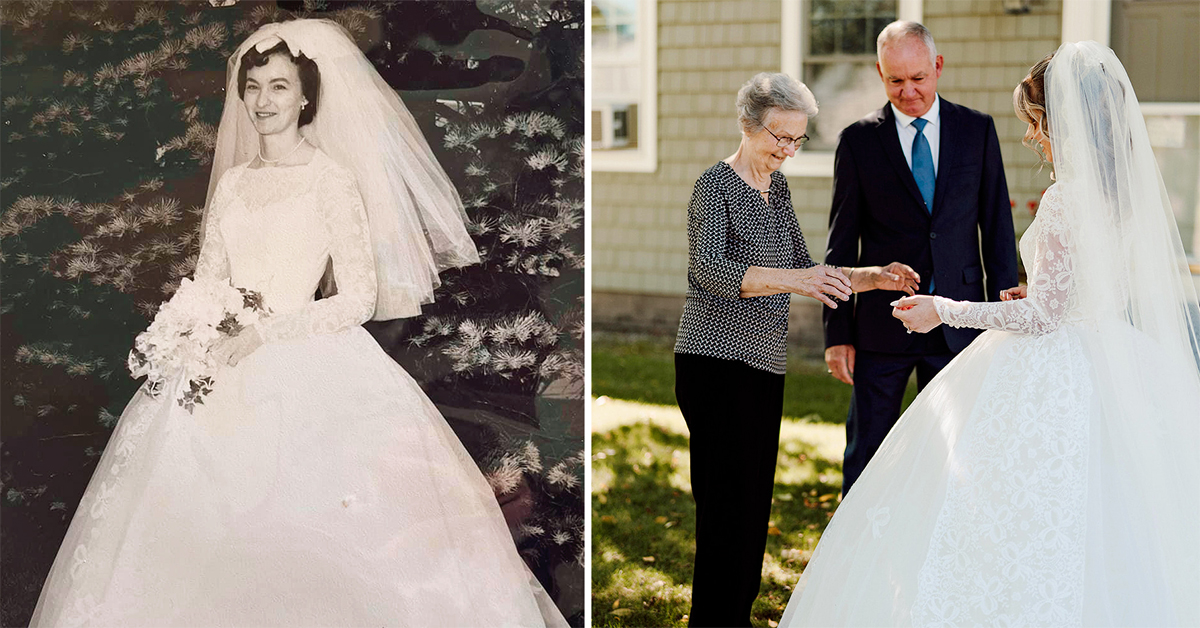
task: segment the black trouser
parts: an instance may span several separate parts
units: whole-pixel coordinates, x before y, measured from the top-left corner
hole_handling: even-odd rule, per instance
[[[936,328],[928,334],[925,352],[914,354],[898,354],[863,351],[856,351],[853,392],[846,424],[847,443],[844,457],[842,495],[848,492],[899,418],[904,395],[913,368],[917,373],[918,389],[922,390],[955,356],[947,346],[941,328]]]
[[[784,377],[734,361],[686,354],[675,354],[677,400],[690,432],[691,476],[693,496],[696,503],[696,547],[689,626],[749,626],[750,609],[759,591],[776,468],[783,399]]]

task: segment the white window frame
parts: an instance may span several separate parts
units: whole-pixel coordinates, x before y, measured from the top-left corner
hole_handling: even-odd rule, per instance
[[[638,0],[638,34],[641,60],[642,98],[638,103],[637,128],[638,134],[637,149],[593,150],[588,145],[589,163],[591,169],[597,171],[654,173],[657,169],[657,106],[658,94],[657,47],[657,0]],[[587,40],[589,65],[595,61],[590,57],[591,27],[589,13],[587,28]],[[592,92],[589,85],[587,115],[589,123],[593,109]],[[591,129],[591,133],[612,133],[611,124],[606,123],[603,129]]]
[[[781,20],[781,53],[782,67],[781,71],[797,79],[802,79],[803,58],[805,49],[804,33],[801,32],[802,13],[801,0],[783,0]],[[795,156],[785,161],[781,169],[784,175],[802,177],[832,177],[834,173],[834,151],[813,151],[799,150]],[[919,22],[923,21],[923,8],[924,0],[897,0],[897,19]],[[886,98],[886,94],[881,91],[881,99]]]

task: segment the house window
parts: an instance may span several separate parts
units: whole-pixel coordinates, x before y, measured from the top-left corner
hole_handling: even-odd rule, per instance
[[[591,156],[593,169],[600,170],[652,172],[656,167],[656,120],[657,76],[656,55],[657,3],[651,0],[593,0],[591,12],[591,65],[589,71],[592,83],[591,98]]]
[[[1112,0],[1111,5],[1090,8],[1100,15],[1092,20],[1103,27],[1106,17],[1109,22],[1110,45],[1125,67],[1140,103],[1149,136],[1175,216],[1186,253],[1194,263],[1193,269],[1200,272],[1200,229],[1200,83],[1200,46],[1194,34],[1195,25],[1200,19],[1200,5],[1193,0]],[[1103,15],[1102,9],[1109,9],[1109,15]]]
[[[809,122],[807,133],[811,139],[796,157],[784,163],[784,174],[803,176],[832,176],[834,150],[841,130],[880,106],[887,98],[876,69],[875,39],[886,25],[898,19],[921,21],[922,0],[862,0],[851,2],[840,0],[784,0],[782,20],[783,72],[801,80],[812,90],[820,105],[820,114]]]

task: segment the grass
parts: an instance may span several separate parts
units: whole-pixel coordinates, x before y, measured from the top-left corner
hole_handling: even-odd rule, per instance
[[[663,339],[602,336],[592,339],[593,408],[592,417],[592,625],[599,627],[652,626],[685,626],[690,605],[690,583],[694,550],[694,505],[691,496],[687,427],[674,404],[671,343]],[[770,626],[777,622],[824,528],[836,508],[841,482],[841,458],[844,447],[844,418],[851,388],[829,378],[822,366],[809,363],[790,366],[787,380],[785,409],[761,591],[751,613],[755,626]],[[908,400],[915,395],[915,386],[910,386]]]
[[[675,405],[674,382],[673,338],[645,337],[628,338],[607,334],[598,334],[593,338],[591,373],[592,395],[659,405]],[[813,422],[844,424],[851,396],[851,387],[832,378],[826,371],[826,366],[818,361],[789,361],[784,394],[784,416],[804,419]],[[906,408],[916,395],[916,387],[910,383],[902,406]]]

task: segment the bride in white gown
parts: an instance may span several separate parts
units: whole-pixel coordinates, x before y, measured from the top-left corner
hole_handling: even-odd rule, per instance
[[[1110,50],[1093,42],[1069,43],[1033,68],[1014,95],[1018,113],[1031,127],[1026,139],[1041,145],[1057,176],[1020,244],[1030,283],[996,304],[956,302],[939,297],[905,297],[894,313],[913,331],[925,332],[940,323],[989,329],[930,383],[895,426],[827,527],[784,613],[780,626],[1192,626],[1200,624],[1200,387],[1200,310],[1173,218],[1134,92],[1123,67]]]
[[[406,109],[341,28],[328,21],[302,20],[262,27],[232,56],[197,275],[258,291],[275,314],[215,349],[230,366],[217,373],[214,391],[189,415],[169,394],[153,398],[142,389],[127,406],[86,491],[39,599],[32,626],[566,626],[566,622],[519,556],[491,489],[446,422],[410,376],[389,358],[360,325],[364,320],[415,316],[432,297],[438,270],[479,260],[465,228],[461,203]],[[313,301],[319,282],[331,297]]]

